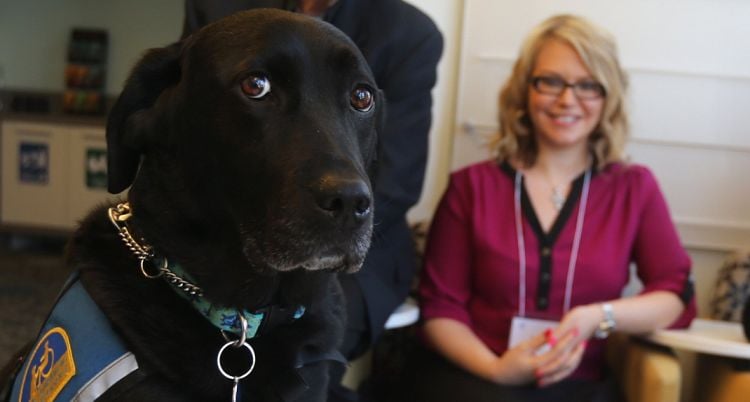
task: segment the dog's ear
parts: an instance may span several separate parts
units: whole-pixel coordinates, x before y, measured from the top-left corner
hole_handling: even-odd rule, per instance
[[[145,141],[144,135],[153,127],[153,120],[147,110],[153,107],[160,94],[166,89],[175,85],[180,80],[181,70],[179,60],[183,43],[179,42],[166,47],[149,50],[135,66],[126,82],[124,89],[109,113],[106,131],[108,171],[108,192],[115,194],[121,192],[131,185],[138,170]]]

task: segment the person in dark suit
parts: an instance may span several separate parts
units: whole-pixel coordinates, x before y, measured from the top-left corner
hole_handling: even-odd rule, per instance
[[[264,7],[281,8],[321,18],[343,31],[355,42],[370,65],[378,85],[384,91],[387,105],[387,117],[379,141],[376,169],[372,178],[375,195],[373,243],[363,267],[356,275],[341,275],[340,280],[347,300],[348,326],[341,352],[350,360],[362,355],[379,337],[389,316],[405,299],[410,289],[415,270],[416,260],[406,213],[419,200],[426,166],[432,102],[431,91],[436,81],[436,68],[443,49],[442,35],[429,17],[410,4],[399,0],[186,0],[183,37],[213,21],[241,10]],[[331,383],[333,388],[329,400],[357,400],[347,390],[337,386],[344,371],[343,367],[332,373]]]

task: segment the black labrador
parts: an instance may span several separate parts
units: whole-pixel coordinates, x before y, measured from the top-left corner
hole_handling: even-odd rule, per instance
[[[360,51],[344,34],[325,22],[279,10],[244,11],[210,25],[178,44],[149,51],[135,67],[110,115],[107,127],[109,190],[115,194],[130,186],[127,203],[95,209],[82,223],[69,245],[69,261],[80,275],[67,288],[79,287],[93,300],[126,351],[115,363],[97,364],[122,366],[102,391],[85,383],[77,392],[81,400],[97,398],[102,401],[325,401],[329,366],[341,358],[335,350],[342,339],[344,308],[336,273],[356,271],[361,266],[371,239],[373,207],[369,170],[375,154],[377,132],[383,115],[383,98]],[[88,338],[84,341],[63,324],[48,324],[16,382],[17,394],[65,395],[67,383],[49,379],[65,377],[65,371],[53,372],[71,348],[73,357],[85,354],[78,345],[96,343],[108,329],[93,330],[94,313],[85,316]],[[88,369],[76,359],[75,377]],[[55,339],[64,341],[57,354]],[[79,317],[87,307],[76,307]]]

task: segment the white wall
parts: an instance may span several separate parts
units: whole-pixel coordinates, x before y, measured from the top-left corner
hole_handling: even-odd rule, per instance
[[[429,157],[426,177],[420,202],[410,211],[409,218],[411,222],[429,220],[447,184],[448,174],[450,169],[455,119],[458,67],[460,52],[460,35],[464,4],[464,0],[406,0],[422,10],[432,18],[443,35],[444,47],[442,58],[438,66],[438,81],[433,91],[433,121],[430,137]]]

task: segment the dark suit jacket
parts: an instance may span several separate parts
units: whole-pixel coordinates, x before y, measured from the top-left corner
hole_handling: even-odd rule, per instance
[[[432,102],[431,91],[436,81],[436,67],[442,53],[443,42],[442,36],[431,19],[413,6],[401,0],[340,0],[326,12],[323,18],[347,34],[358,46],[370,65],[378,85],[385,93],[387,104],[387,118],[379,140],[379,152],[373,179],[375,198],[375,221],[373,242],[362,270],[355,274],[366,304],[371,335],[374,340],[382,332],[384,324],[390,314],[407,296],[414,275],[416,260],[406,216],[407,211],[418,201],[423,182],[427,157]],[[187,0],[184,36],[215,20],[240,10],[265,7],[296,9],[296,0]]]

